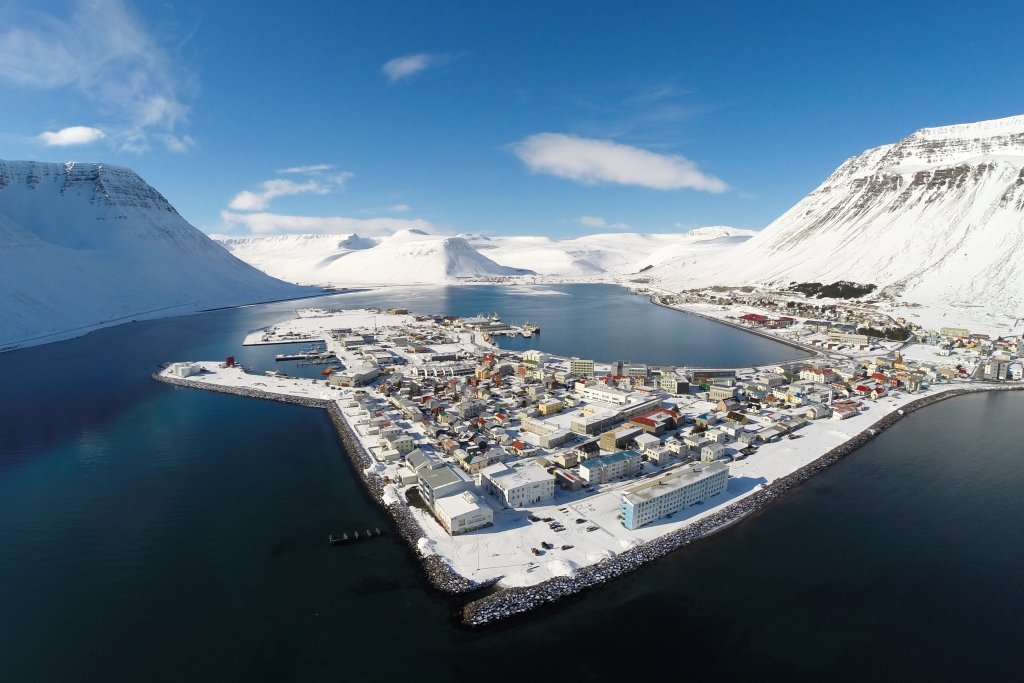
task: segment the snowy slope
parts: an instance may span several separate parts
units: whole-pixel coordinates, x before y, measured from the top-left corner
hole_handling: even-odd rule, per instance
[[[601,233],[568,240],[559,240],[536,236],[488,236],[467,234],[451,237],[433,236],[417,230],[402,230],[386,238],[369,239],[351,235],[307,235],[237,238],[219,237],[220,242],[235,255],[269,274],[291,282],[325,285],[378,284],[444,284],[471,278],[504,277],[527,274],[572,279],[605,279],[634,274],[649,265],[689,257],[703,258],[720,253],[749,238],[751,231],[716,226],[698,229],[682,234]]]
[[[463,238],[425,235],[410,231],[401,231],[394,235],[383,239],[373,248],[350,253],[334,261],[321,270],[328,282],[340,284],[438,284],[456,282],[462,279],[517,276],[526,274],[531,271],[502,266],[478,252]]]
[[[879,285],[885,293],[918,303],[935,306],[983,306],[991,311],[1024,317],[1024,115],[998,120],[919,130],[898,143],[870,149],[842,164],[825,182],[769,226],[723,258],[707,263],[698,273],[665,265],[651,272],[668,285],[763,283],[786,284],[791,282],[848,280]]]
[[[137,318],[182,314],[208,308],[300,296],[308,291],[273,279],[237,259],[185,221],[161,195],[130,170],[109,165],[0,161],[0,320],[0,348],[43,343],[82,334],[95,327]]]
[[[556,240],[544,237],[508,237],[474,238],[473,245],[490,258],[505,265],[531,268],[540,274],[565,277],[610,276],[634,274],[649,265],[653,265],[691,253],[711,254],[726,251],[729,246],[747,239],[753,232],[716,226],[696,229],[684,234],[668,233],[601,233],[568,240]]]
[[[237,257],[270,275],[289,282],[313,285],[326,283],[321,272],[336,260],[355,250],[371,248],[376,245],[376,241],[353,234],[345,235],[287,235],[260,237],[215,237],[221,244]]]
[[[329,285],[394,284],[451,284],[462,280],[524,275],[532,271],[504,267],[480,254],[463,238],[431,235],[418,230],[402,230],[383,238],[363,238],[356,235],[299,235],[241,238],[218,237],[221,244],[235,255],[271,275],[295,283]]]
[[[753,231],[722,226],[710,226],[692,230],[679,236],[671,242],[631,264],[630,271],[635,272],[667,264],[677,268],[695,267],[711,258],[730,253],[735,246],[744,243],[757,233]]]

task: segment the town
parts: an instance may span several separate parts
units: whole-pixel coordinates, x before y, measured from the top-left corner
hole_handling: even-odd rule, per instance
[[[865,324],[826,320],[821,311],[775,311],[761,307],[717,309],[720,319],[807,349],[807,359],[758,368],[657,367],[638,362],[559,357],[536,350],[513,352],[493,344],[501,335],[540,334],[539,328],[509,325],[495,316],[471,318],[417,315],[405,310],[300,310],[297,318],[248,334],[245,345],[320,343],[309,355],[327,366],[318,378],[292,377],[280,370],[257,374],[238,366],[233,360],[171,363],[157,376],[200,388],[231,391],[236,389],[336,402],[384,485],[382,503],[406,506],[421,528],[418,552],[441,557],[457,574],[476,582],[499,581],[503,587],[530,586],[590,566],[690,525],[812,462],[923,395],[940,394],[957,387],[1021,380],[1021,338],[992,339],[955,328],[909,335],[863,335]],[[895,321],[875,321],[878,327],[896,327]]]

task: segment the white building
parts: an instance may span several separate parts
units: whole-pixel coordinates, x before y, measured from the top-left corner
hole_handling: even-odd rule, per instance
[[[722,457],[725,451],[725,448],[721,443],[713,442],[706,445],[701,448],[701,460],[705,462],[712,462]]]
[[[201,374],[202,369],[199,363],[180,362],[170,364],[170,373],[183,378]]]
[[[484,500],[471,491],[464,491],[459,493],[435,499],[434,511],[438,520],[450,535],[456,535],[492,525],[493,521],[493,510]]]
[[[509,467],[501,462],[481,470],[481,483],[489,492],[499,498],[507,508],[516,508],[536,504],[554,497],[555,479],[538,465],[530,464],[515,468]]]
[[[595,402],[600,402],[618,405],[626,405],[629,401],[629,393],[621,390],[610,387],[600,383],[585,387],[581,393],[584,400]]]
[[[538,350],[531,349],[523,352],[521,356],[524,363],[534,365],[542,365],[547,361],[547,356],[545,353]]]
[[[729,477],[728,466],[723,463],[694,463],[624,490],[620,502],[620,511],[623,525],[629,529],[636,529],[688,506],[703,501],[726,490]]]

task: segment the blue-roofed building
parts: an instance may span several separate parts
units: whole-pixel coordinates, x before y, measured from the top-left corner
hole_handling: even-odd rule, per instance
[[[642,458],[641,454],[634,450],[625,450],[606,456],[586,459],[580,466],[580,475],[591,484],[602,484],[616,478],[635,474],[639,469]]]

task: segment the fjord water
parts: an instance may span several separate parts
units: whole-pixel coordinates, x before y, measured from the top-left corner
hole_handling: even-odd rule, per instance
[[[455,605],[429,589],[407,551],[391,537],[339,549],[326,544],[327,533],[386,525],[383,515],[363,494],[326,416],[318,410],[174,388],[148,379],[159,361],[234,356],[250,367],[271,368],[277,348],[240,348],[242,333],[290,316],[294,302],[120,326],[73,341],[0,355],[4,389],[0,394],[0,680],[526,680],[540,676],[600,681],[653,674],[775,680],[950,678],[966,675],[1005,678],[1017,672],[1016,640],[1024,625],[1022,501],[1024,394],[990,394],[953,399],[908,417],[878,439],[753,518],[583,597],[483,631],[461,630],[450,616]],[[578,355],[694,365],[748,364],[793,358],[798,352],[729,328],[659,308],[610,286],[568,286],[517,291],[483,287],[348,294],[310,302],[322,306],[380,305],[467,315],[493,312],[542,325],[538,347],[565,354],[587,343],[602,344]],[[655,334],[631,337],[638,322]]]

